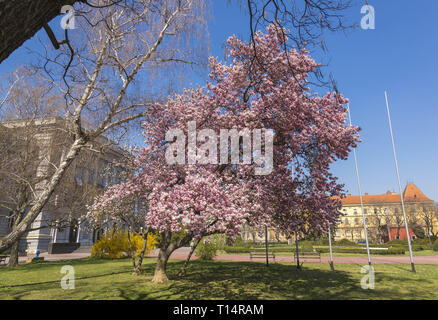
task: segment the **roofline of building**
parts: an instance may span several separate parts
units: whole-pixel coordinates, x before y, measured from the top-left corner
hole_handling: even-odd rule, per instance
[[[24,122],[22,123],[24,124],[27,122],[37,121],[41,121],[40,125],[41,124],[55,124],[61,122],[67,124],[71,124],[71,121],[65,119],[59,116],[48,116],[46,117],[30,118],[1,121],[0,122],[4,127],[9,128],[4,124]],[[113,141],[103,135],[100,135],[95,138],[95,142],[102,142],[104,141],[109,143],[114,147],[110,149],[111,152],[115,152],[119,154],[128,157],[131,153],[123,149],[119,146]],[[87,129],[83,127],[84,130],[88,130]],[[8,129],[13,129],[12,127]]]

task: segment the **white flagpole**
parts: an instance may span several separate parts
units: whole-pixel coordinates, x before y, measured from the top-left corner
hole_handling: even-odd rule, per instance
[[[365,218],[363,202],[362,194],[361,189],[360,179],[357,160],[356,148],[353,148],[354,157],[355,165],[357,180],[360,199],[362,215],[364,228],[365,237],[368,261],[369,266],[371,266],[371,260],[369,246],[368,236],[366,218]],[[347,106],[348,110],[350,126],[352,125],[350,108],[349,107],[349,103]]]
[[[388,116],[389,126],[392,141],[394,158],[395,162],[396,171],[398,182],[400,194],[403,213],[407,239],[408,241],[408,245],[409,249],[412,272],[414,273],[416,272],[413,257],[411,244],[409,230],[407,220],[404,203],[403,195],[401,186],[400,179],[398,164],[395,146],[391,120],[390,115],[389,105],[388,100],[387,93],[386,91],[384,92],[385,96],[386,104]]]

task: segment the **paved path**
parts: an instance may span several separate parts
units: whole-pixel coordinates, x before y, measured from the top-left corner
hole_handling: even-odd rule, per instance
[[[410,264],[409,256],[396,257],[394,256],[390,257],[382,256],[371,256],[372,263],[401,263]],[[367,256],[362,257],[334,257],[334,263],[347,263],[368,264]],[[251,260],[248,254],[247,255],[225,254],[220,254],[215,257],[215,260],[238,261],[251,261]],[[414,256],[414,263],[419,264],[438,264],[438,255],[434,256]],[[185,260],[189,252],[189,248],[181,248],[174,251],[170,257],[170,259]],[[278,262],[293,262],[293,257],[289,256],[276,256],[275,261]],[[329,257],[321,257],[321,263],[329,263]],[[154,252],[147,257],[158,257],[158,250],[154,250]],[[314,259],[300,259],[304,262],[319,262]],[[259,258],[252,261],[256,261],[264,262],[264,259]],[[196,255],[191,257],[193,260],[197,259]]]
[[[84,258],[90,256],[90,253],[53,254],[43,253],[40,256],[45,258],[45,261],[52,261]],[[393,256],[392,257],[380,256],[371,256],[372,263],[380,264],[381,263],[400,263],[409,264],[410,260],[408,256],[397,257]],[[334,256],[334,263],[346,263],[367,264],[367,257],[338,257]],[[215,260],[236,261],[251,261],[248,255],[220,254],[215,257]],[[417,264],[438,264],[438,255],[434,256],[418,256],[414,257],[414,262]],[[185,260],[190,250],[189,248],[181,248],[174,251],[169,259]],[[289,256],[276,256],[275,262],[293,262],[293,257]],[[158,257],[158,249],[156,249],[147,257]],[[329,263],[329,257],[321,257],[321,263]],[[19,257],[19,263],[25,263],[27,257]],[[303,262],[315,262],[315,259],[302,259]],[[255,261],[264,262],[264,259],[256,259]],[[197,256],[192,256],[193,261],[197,259]]]

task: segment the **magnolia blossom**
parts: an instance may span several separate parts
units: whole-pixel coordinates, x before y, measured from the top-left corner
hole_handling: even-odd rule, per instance
[[[346,125],[346,100],[342,95],[329,92],[325,96],[311,95],[305,81],[318,65],[305,50],[284,52],[284,34],[274,26],[269,26],[266,33],[259,32],[254,35],[255,47],[250,43],[244,43],[234,36],[228,39],[228,64],[211,57],[209,61],[210,79],[204,87],[186,89],[183,93],[169,97],[166,106],[154,106],[147,115],[143,127],[146,146],[141,149],[131,165],[134,173],[127,181],[109,188],[104,195],[98,198],[92,209],[96,211],[114,209],[127,198],[141,199],[145,213],[146,225],[160,232],[173,232],[184,231],[196,237],[221,232],[233,237],[239,233],[243,222],[256,226],[269,225],[288,235],[296,231],[325,230],[338,219],[340,204],[331,197],[342,195],[342,187],[329,171],[331,163],[339,159],[345,159],[358,140],[358,128]],[[266,175],[254,175],[255,163],[239,164],[189,164],[187,157],[184,162],[168,164],[166,160],[166,148],[170,142],[166,140],[166,132],[173,129],[181,130],[187,138],[187,124],[191,121],[196,122],[196,132],[205,129],[212,129],[219,137],[221,129],[252,130],[263,128],[272,130],[274,134],[272,172]],[[202,142],[197,141],[195,152],[202,152]]]

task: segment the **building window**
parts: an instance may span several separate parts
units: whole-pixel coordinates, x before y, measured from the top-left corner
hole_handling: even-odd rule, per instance
[[[357,209],[354,209],[354,215],[355,215],[359,214],[357,213]]]
[[[359,223],[359,219],[358,218],[354,218],[356,219],[354,220],[356,225],[360,224]]]
[[[11,216],[7,218],[5,217],[7,219],[8,223],[8,229],[11,230],[12,230],[13,224],[14,219],[12,217],[12,213]]]
[[[347,217],[345,220],[345,224],[348,225],[349,223],[349,221]]]
[[[364,209],[364,214],[367,215],[367,209]]]
[[[76,183],[77,185],[82,186],[83,184],[83,182],[82,177],[78,176],[75,177]]]

